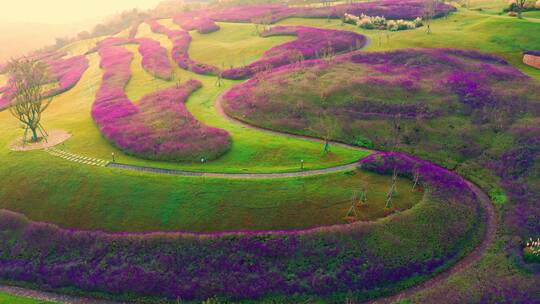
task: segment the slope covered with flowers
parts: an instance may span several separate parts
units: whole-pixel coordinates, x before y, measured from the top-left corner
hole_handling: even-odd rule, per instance
[[[148,23],[154,33],[166,35],[171,41],[173,45],[172,50],[172,59],[182,68],[191,71],[195,73],[204,75],[211,74],[216,74],[218,70],[216,67],[209,65],[197,62],[191,59],[188,52],[192,38],[188,32],[183,30],[173,30],[166,27],[161,24],[156,20],[149,20]]]
[[[245,232],[196,235],[187,233],[119,234],[66,230],[47,224],[32,222],[21,216],[7,211],[0,211],[0,233],[6,241],[0,244],[0,277],[15,281],[38,282],[54,288],[75,288],[79,290],[105,292],[115,297],[130,296],[166,297],[170,299],[200,300],[215,296],[231,299],[256,299],[269,295],[315,295],[343,302],[346,296],[363,296],[355,292],[375,291],[374,295],[396,287],[400,281],[415,276],[428,274],[468,251],[481,232],[478,218],[482,216],[475,194],[459,176],[432,164],[406,155],[394,153],[382,153],[368,157],[358,165],[365,169],[387,174],[395,166],[403,176],[409,176],[418,169],[423,187],[429,188],[430,195],[425,202],[412,209],[375,223],[358,223],[311,230],[282,232]]]
[[[294,63],[298,63],[304,60],[328,56],[332,56],[337,53],[350,52],[362,48],[366,42],[366,36],[352,32],[336,30],[322,29],[300,26],[275,26],[262,33],[262,37],[267,37],[279,35],[292,35],[297,36],[296,40],[274,47],[264,53],[260,59],[246,66],[225,70],[222,74],[224,78],[233,79],[242,79],[247,78],[261,71],[268,71],[274,68]]]
[[[281,131],[322,137],[327,136],[348,143],[384,150],[392,149],[397,138],[399,150],[404,151],[453,169],[480,185],[504,211],[503,219],[509,251],[516,252],[522,249],[522,241],[536,236],[540,230],[540,182],[539,158],[540,152],[540,85],[500,57],[475,51],[452,49],[413,49],[384,52],[358,53],[336,59],[332,62],[318,60],[305,62],[302,66],[287,66],[237,86],[225,95],[224,108],[228,114],[252,124]],[[505,299],[511,299],[516,296],[510,289],[491,291]],[[399,124],[399,135],[394,134],[396,120]],[[495,279],[496,286],[505,284]]]
[[[86,54],[95,52],[104,47],[109,46],[119,46],[129,44],[139,44],[139,52],[142,57],[142,67],[149,73],[158,78],[166,80],[171,80],[173,75],[173,68],[167,55],[167,50],[163,47],[162,47],[158,41],[148,38],[132,38],[110,37],[96,43],[98,44]]]
[[[201,29],[210,28],[217,31],[217,25],[211,21],[236,22],[260,22],[273,23],[283,19],[292,17],[315,18],[342,18],[345,13],[356,15],[382,16],[388,19],[401,19],[412,20],[418,17],[423,17],[425,9],[425,2],[420,0],[408,0],[404,1],[394,0],[384,0],[380,1],[353,3],[319,7],[295,7],[279,4],[265,4],[243,5],[228,7],[218,7],[186,13],[181,13],[175,16],[174,21],[187,30],[192,30],[196,29],[201,33]],[[436,2],[434,10],[434,18],[443,16],[455,10],[453,6],[440,2]]]
[[[104,136],[114,144],[127,153],[148,159],[179,161],[198,161],[202,158],[213,159],[223,154],[229,149],[230,141],[228,133],[222,130],[206,126],[195,119],[186,109],[184,103],[192,92],[201,86],[200,81],[192,80],[179,86],[157,91],[144,96],[138,105],[133,104],[124,93],[124,88],[131,76],[130,63],[133,57],[132,53],[119,46],[112,44],[105,44],[100,47],[101,66],[104,71],[102,83],[92,107],[92,116]]]
[[[232,116],[266,127],[297,133],[313,130],[319,119],[317,113],[325,112],[328,105],[333,105],[328,114],[337,119],[339,125],[335,131],[337,138],[343,141],[354,143],[356,133],[361,129],[362,120],[374,120],[391,118],[398,114],[407,119],[435,119],[448,116],[467,116],[479,121],[504,121],[529,110],[536,114],[537,110],[533,97],[540,90],[530,79],[501,58],[476,52],[449,49],[417,50],[412,49],[378,53],[358,53],[348,56],[343,56],[332,61],[322,60],[308,61],[300,65],[289,65],[264,76],[252,79],[235,87],[225,95],[225,110]],[[495,107],[502,109],[505,113],[493,113],[486,110]],[[514,102],[517,98],[525,102],[518,104]],[[298,80],[299,75],[305,78]]]

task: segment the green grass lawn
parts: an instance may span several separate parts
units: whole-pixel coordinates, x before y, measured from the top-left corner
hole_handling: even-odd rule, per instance
[[[360,190],[362,184],[368,184],[368,205],[360,210],[360,218],[365,220],[378,218],[384,215],[383,210],[386,192],[391,184],[388,177],[360,171],[346,172],[303,178],[245,180],[213,178],[182,177],[142,173],[81,165],[50,157],[45,153],[37,151],[24,153],[12,153],[10,162],[2,162],[3,172],[12,172],[9,181],[0,184],[0,207],[22,213],[35,220],[51,222],[64,227],[74,227],[112,231],[184,230],[201,232],[250,229],[295,229],[342,223],[351,203],[352,192]],[[411,192],[411,181],[399,180],[396,206],[400,209],[407,209],[422,199],[421,193]]]
[[[193,38],[193,42],[190,46],[190,57],[197,61],[208,63],[215,66],[228,68],[246,65],[258,59],[265,51],[273,46],[297,39],[293,36],[278,36],[266,38],[261,38],[257,35],[253,24],[237,23],[222,23],[218,23],[220,30],[209,34],[200,34],[196,32],[190,32]]]
[[[0,292],[0,304],[54,304],[55,302],[44,301],[33,299],[30,298],[17,296],[6,293]]]
[[[6,110],[0,113],[0,159],[2,184],[0,188],[0,207],[25,213],[32,219],[53,222],[63,226],[102,229],[112,231],[128,230],[132,231],[181,229],[195,231],[243,229],[298,228],[339,222],[347,208],[347,202],[365,174],[352,176],[341,173],[305,178],[253,181],[165,176],[83,166],[55,158],[41,151],[23,153],[9,152],[8,145],[23,133],[14,119]],[[221,87],[215,87],[215,77],[198,75],[176,68],[176,79],[183,81],[193,78],[201,80],[205,86],[188,100],[187,106],[196,118],[209,125],[225,129],[232,134],[233,144],[231,150],[220,159],[206,164],[184,164],[147,161],[127,156],[104,140],[90,116],[91,105],[101,80],[102,72],[99,68],[99,55],[90,54],[90,67],[76,87],[56,98],[43,117],[45,128],[69,130],[74,136],[62,146],[70,152],[106,159],[114,152],[119,162],[141,165],[214,172],[277,172],[298,171],[300,159],[304,159],[308,169],[327,167],[352,162],[364,156],[365,152],[335,147],[329,155],[322,154],[323,145],[305,140],[292,139],[245,128],[220,116],[214,107],[214,101],[223,91],[237,82],[228,81]],[[534,37],[540,28],[540,24],[508,17],[492,15],[461,9],[450,17],[434,21],[432,26],[433,34],[427,35],[423,29],[393,33],[362,30],[335,20],[328,22],[324,19],[288,19],[280,22],[286,24],[299,24],[359,31],[370,37],[371,43],[366,50],[372,51],[411,47],[456,47],[477,49],[502,55],[527,74],[540,79],[540,72],[520,63],[521,48],[540,49],[540,41]],[[207,35],[194,34],[191,52],[196,60],[219,65],[223,62],[236,65],[253,60],[271,46],[287,41],[290,37],[259,38],[253,35],[253,27],[245,24],[220,24],[223,30]],[[175,80],[168,82],[154,79],[141,68],[139,56],[135,46],[126,46],[136,55],[132,65],[133,77],[126,89],[128,96],[136,101],[145,94],[159,88],[174,85]],[[157,39],[170,50],[171,44],[166,36],[151,33],[149,26],[142,24],[138,36]],[[380,182],[369,183],[375,198],[386,190],[388,183],[386,177],[371,176]],[[66,50],[72,54],[84,53],[96,41],[88,40],[67,46]],[[373,211],[366,210],[366,219],[380,217],[382,199],[378,200]],[[419,197],[403,197],[403,206],[417,202]],[[161,20],[163,24],[170,25],[171,20]],[[233,46],[239,45],[242,51]]]
[[[527,49],[540,49],[540,40],[537,33],[540,33],[540,23],[534,22],[524,19],[518,19],[513,17],[492,15],[460,8],[457,12],[452,14],[448,17],[434,20],[431,26],[432,34],[427,34],[424,27],[413,30],[394,32],[374,30],[365,30],[349,24],[341,25],[340,20],[310,19],[292,18],[281,21],[280,24],[297,24],[328,28],[349,30],[361,33],[369,37],[371,41],[365,51],[380,51],[407,48],[452,48],[475,49],[501,56],[525,73],[540,80],[540,70],[522,64],[522,50]]]
[[[538,11],[533,11],[525,12],[523,13],[523,17],[528,18],[540,19],[540,10],[536,10]]]

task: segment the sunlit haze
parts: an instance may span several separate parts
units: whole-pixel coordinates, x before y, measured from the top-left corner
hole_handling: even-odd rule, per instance
[[[53,44],[56,37],[71,37],[83,30],[91,30],[96,24],[101,22],[108,17],[117,13],[134,8],[145,9],[154,8],[161,0],[95,0],[91,1],[81,0],[24,0],[10,1],[4,0],[0,12],[0,58],[0,62],[20,55],[43,46]]]
[[[127,9],[136,8],[146,9],[155,7],[161,0],[94,0],[90,1],[84,0],[53,0],[49,1],[37,0],[18,0],[16,1],[3,1],[2,8],[0,11],[0,19],[4,22],[22,22],[43,23],[56,24],[77,23],[86,19],[92,19],[99,17],[107,16]]]

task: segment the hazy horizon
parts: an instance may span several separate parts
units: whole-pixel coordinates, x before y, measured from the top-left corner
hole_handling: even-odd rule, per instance
[[[75,36],[79,32],[85,30],[91,30],[93,26],[110,16],[132,8],[145,9],[154,8],[162,0],[96,0],[92,1],[74,0],[53,0],[49,1],[37,0],[19,0],[3,4],[3,8],[0,12],[0,51],[0,63],[12,57],[16,57],[47,45],[53,44],[57,37]]]
[[[97,18],[103,18],[116,13],[133,8],[144,9],[154,8],[162,0],[95,0],[91,1],[77,0],[53,0],[49,1],[35,0],[19,0],[4,4],[2,10],[0,10],[0,19],[2,23],[39,23],[55,25],[77,23],[83,22],[86,20],[94,20]]]

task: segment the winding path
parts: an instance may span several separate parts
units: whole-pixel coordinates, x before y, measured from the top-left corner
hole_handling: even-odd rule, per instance
[[[201,172],[172,169],[168,169],[117,163],[109,163],[106,167],[135,171],[182,176],[206,177],[221,178],[257,179],[303,177],[331,173],[355,169],[357,166],[357,161],[352,163],[326,168],[280,173],[230,173],[208,172]],[[243,127],[275,135],[315,142],[324,145],[325,141],[321,139],[305,136],[279,132],[254,126],[229,116],[224,111],[222,105],[223,96],[230,90],[234,88],[234,86],[221,94],[216,100],[214,106],[219,115],[234,123],[242,125]],[[371,150],[334,141],[329,141],[330,145],[343,147],[360,151],[371,152],[377,152]]]
[[[376,299],[366,302],[369,304],[388,304],[409,298],[425,290],[434,288],[441,284],[445,283],[452,275],[455,275],[472,266],[481,259],[484,254],[495,239],[497,232],[497,226],[498,224],[496,211],[489,197],[476,185],[468,181],[467,182],[468,184],[478,197],[478,200],[484,211],[485,228],[484,237],[481,243],[470,253],[448,269],[417,285],[408,289],[403,290],[393,295],[387,297]]]
[[[390,296],[369,301],[366,303],[373,304],[386,304],[393,303],[400,300],[409,298],[423,291],[437,287],[447,281],[449,277],[459,273],[478,262],[495,239],[497,231],[497,218],[495,209],[489,197],[477,186],[471,182],[467,182],[473,191],[477,194],[479,202],[484,211],[485,230],[483,239],[479,245],[469,254],[448,269],[417,285],[411,288],[403,290],[395,294]],[[277,178],[305,176],[335,172],[354,168],[358,165],[355,163],[338,166],[330,168],[297,172],[285,173],[260,173],[246,174],[191,172],[187,171],[153,168],[144,167],[111,163],[108,167],[165,174],[170,174],[188,176],[217,177],[230,178],[244,178],[248,179],[265,178]],[[64,295],[17,287],[6,286],[0,285],[0,292],[6,292],[11,294],[33,298],[48,301],[53,301],[70,304],[118,304],[122,302],[117,302],[73,296]],[[252,126],[228,116],[225,114],[221,105],[223,93],[216,101],[215,107],[219,114],[236,123],[242,124],[246,127],[282,136],[288,136],[323,143],[322,140],[305,136],[291,134],[287,134]],[[331,144],[338,145],[360,150],[369,151],[369,150],[336,142],[331,142]]]

